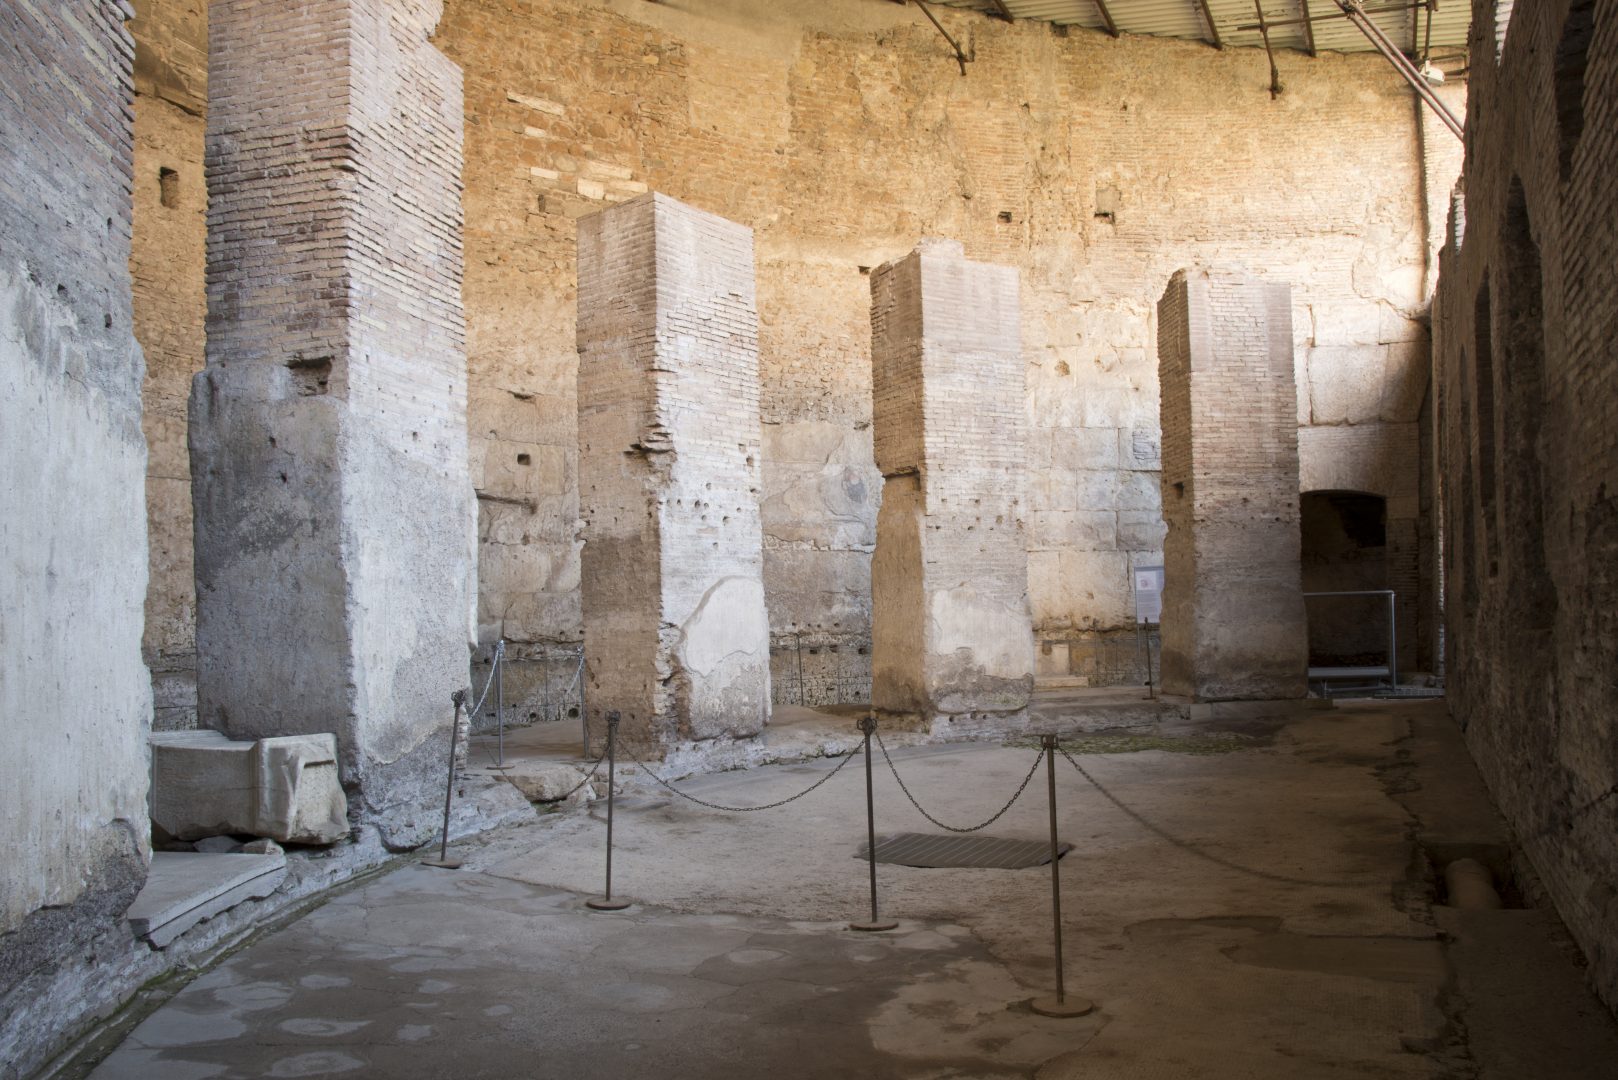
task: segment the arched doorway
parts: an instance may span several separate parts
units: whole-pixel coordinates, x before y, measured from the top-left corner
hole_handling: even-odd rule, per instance
[[[1388,602],[1385,592],[1389,587],[1388,546],[1386,499],[1360,491],[1308,491],[1301,496],[1301,563],[1304,594],[1340,594],[1308,596],[1306,604],[1308,619],[1310,668],[1358,668],[1387,666],[1389,645]]]

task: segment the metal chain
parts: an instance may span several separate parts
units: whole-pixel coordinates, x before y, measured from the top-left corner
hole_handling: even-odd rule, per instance
[[[675,795],[694,803],[712,809],[730,812],[752,812],[777,808],[805,797],[823,785],[839,772],[861,749],[863,744],[858,744],[838,762],[835,767],[806,789],[794,795],[771,803],[755,806],[728,806],[704,800],[677,789],[626,748],[624,753],[649,776],[660,785]]]
[[[605,750],[591,765],[589,770],[581,781],[567,792],[553,800],[546,801],[563,801],[570,797],[581,789],[592,780],[602,762],[606,760]]]
[[[1057,749],[1083,778],[1087,780],[1099,793],[1132,820],[1164,841],[1188,853],[1229,870],[1278,883],[1313,887],[1342,888],[1374,887],[1381,883],[1370,881],[1334,881],[1297,878],[1245,866],[1206,851],[1193,843],[1173,835],[1124,803],[1075,760],[1067,749],[1058,745]]]
[[[917,811],[933,825],[954,833],[970,833],[986,828],[1001,818],[1022,795],[1031,781],[1045,755],[1043,749],[1036,757],[1027,774],[1010,798],[997,812],[980,824],[968,827],[956,827],[939,820],[922,807],[901,778],[878,731],[874,734],[883,756],[899,787]]]
[[[486,701],[491,688],[494,682],[495,671],[503,662],[505,651],[505,642],[502,638],[497,645],[488,678],[482,693],[476,705],[466,710],[466,715],[470,723],[479,714],[483,705]]]

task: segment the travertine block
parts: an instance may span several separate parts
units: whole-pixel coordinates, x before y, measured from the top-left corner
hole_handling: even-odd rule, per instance
[[[1034,653],[1028,595],[1028,542],[1025,526],[1026,419],[1016,269],[967,261],[959,244],[927,240],[910,256],[878,268],[872,276],[873,422],[877,464],[885,479],[872,570],[873,624],[873,706],[883,713],[927,722],[998,717],[1025,709],[1033,683]]]
[[[336,739],[329,733],[247,741],[233,740],[215,730],[205,730],[155,733],[150,738],[152,768],[151,815],[155,825],[170,836],[184,841],[226,834],[246,834],[301,844],[330,844],[348,835],[347,802],[338,777]]]
[[[1183,270],[1174,275],[1159,305],[1159,351],[1162,400],[1162,502],[1168,530],[1164,545],[1166,576],[1162,620],[1162,689],[1204,700],[1301,697],[1306,690],[1307,636],[1301,584],[1297,428],[1289,289],[1222,268]]]
[[[580,506],[585,525],[581,586],[591,716],[620,712],[626,738],[656,745],[759,733],[769,717],[769,640],[762,579],[761,466],[757,333],[751,230],[653,192],[580,220],[578,297]]]
[[[340,767],[370,816],[411,821],[420,802],[437,796],[454,690],[463,685],[472,611],[474,509],[468,478],[464,333],[461,303],[461,74],[429,41],[440,5],[419,0],[343,0],[291,6],[275,0],[222,0],[212,5],[207,156],[209,189],[207,365],[192,384],[190,440],[196,531],[198,690],[200,723],[244,740],[335,731]]]

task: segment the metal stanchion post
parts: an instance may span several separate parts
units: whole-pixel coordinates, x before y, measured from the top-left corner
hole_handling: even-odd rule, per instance
[[[494,661],[495,665],[494,671],[498,738],[497,759],[496,768],[505,768],[503,755],[505,712],[504,708],[503,679],[505,643],[502,637],[497,643]]]
[[[872,771],[871,739],[876,727],[876,720],[873,713],[859,720],[857,729],[863,732],[867,803],[869,876],[870,880],[870,921],[851,923],[849,929],[859,931],[884,931],[896,928],[897,921],[883,920],[879,917],[878,902],[876,839],[874,823],[874,795]]]
[[[1041,745],[1047,760],[1050,849],[1052,887],[1055,990],[1054,997],[1035,998],[1029,1003],[1032,1010],[1040,1015],[1062,1018],[1083,1016],[1094,1010],[1094,1003],[1085,998],[1067,995],[1065,989],[1062,943],[1060,871],[1060,851],[1057,828],[1055,761],[1057,750],[1057,736],[1050,734],[1041,735]]]
[[[447,869],[458,869],[462,864],[462,860],[447,858],[447,840],[455,775],[455,761],[457,749],[461,710],[467,695],[466,690],[456,690],[452,696],[453,707],[452,722],[447,781],[440,852],[438,859],[421,860],[423,865]]]
[[[611,911],[621,910],[630,906],[628,901],[612,898],[612,857],[615,790],[615,752],[620,716],[616,710],[606,713],[607,727],[607,755],[609,768],[608,781],[607,828],[605,886],[603,897],[586,900],[586,906],[594,910]]]

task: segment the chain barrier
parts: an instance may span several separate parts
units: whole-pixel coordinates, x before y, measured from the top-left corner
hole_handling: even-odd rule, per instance
[[[777,808],[805,797],[823,785],[839,772],[860,751],[861,745],[857,745],[839,760],[835,767],[803,791],[778,801],[756,806],[728,806],[704,800],[680,790],[663,778],[631,751],[625,750],[625,754],[648,776],[676,796],[704,807],[725,812],[753,812]]]
[[[572,788],[552,801],[564,801],[583,788],[594,777],[602,762],[606,760],[608,754],[604,750],[602,755],[595,760],[582,780]]]
[[[1283,884],[1332,888],[1355,888],[1377,886],[1379,882],[1367,881],[1321,880],[1293,877],[1246,866],[1206,851],[1192,842],[1177,837],[1124,803],[1081,765],[1076,761],[1067,748],[1058,745],[1057,750],[1080,775],[1119,810],[1138,824],[1164,841],[1190,854],[1226,869],[1257,878]]]
[[[480,712],[488,697],[490,691],[494,684],[496,671],[503,663],[505,652],[505,642],[502,638],[497,644],[488,677],[481,695],[476,704],[466,709],[466,713],[469,723],[473,721]]]
[[[904,795],[921,815],[935,826],[954,833],[970,833],[984,829],[1001,818],[1022,795],[1028,786],[1045,756],[1044,750],[1037,756],[1023,780],[1007,802],[988,819],[979,824],[968,827],[956,827],[939,820],[922,807],[901,778],[878,731],[875,731],[876,741],[889,768]]]

